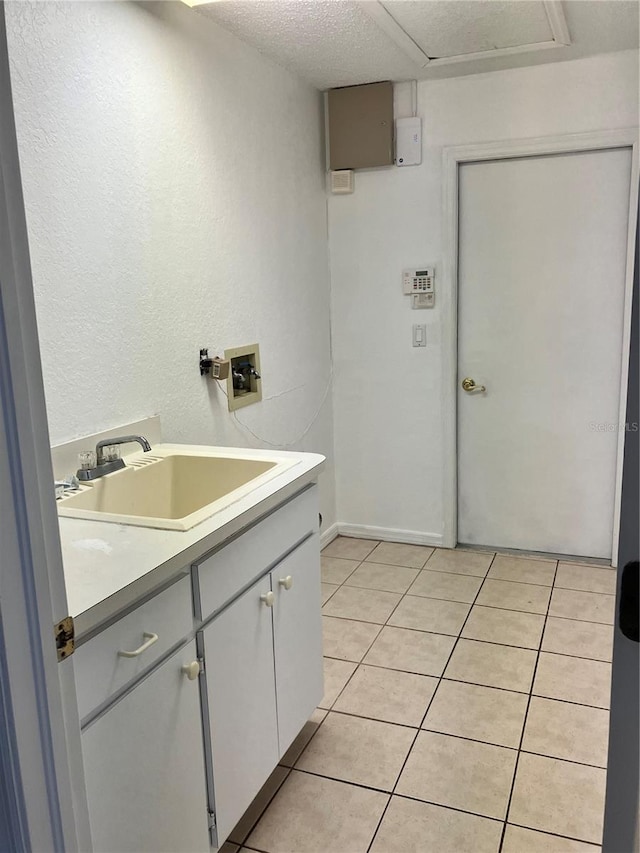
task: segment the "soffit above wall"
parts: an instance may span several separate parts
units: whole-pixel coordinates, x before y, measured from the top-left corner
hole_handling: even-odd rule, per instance
[[[220,0],[196,6],[196,10],[321,89],[384,80],[424,79],[455,76],[574,59],[590,55],[638,47],[638,0],[568,0],[562,3],[539,0],[347,0]]]

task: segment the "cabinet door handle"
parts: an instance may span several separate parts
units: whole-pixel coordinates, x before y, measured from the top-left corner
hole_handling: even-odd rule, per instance
[[[191,662],[182,666],[181,671],[186,675],[188,679],[192,681],[196,679],[200,673],[200,665],[199,661],[195,660]]]
[[[260,596],[260,600],[268,607],[273,607],[274,601],[274,593],[271,591],[268,592]]]
[[[137,657],[159,640],[158,635],[150,632],[143,632],[143,638],[145,638],[145,642],[140,647],[133,651],[121,650],[118,651],[118,655],[127,658]]]
[[[290,590],[293,585],[293,579],[291,575],[279,579],[279,585],[286,590]]]

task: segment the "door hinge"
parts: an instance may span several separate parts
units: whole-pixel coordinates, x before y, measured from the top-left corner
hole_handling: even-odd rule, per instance
[[[54,631],[57,653],[57,658],[59,662],[72,655],[75,649],[75,635],[74,622],[72,616],[67,616],[54,626]]]
[[[215,830],[216,828],[216,817],[215,812],[209,811],[208,812],[208,825],[210,830]]]

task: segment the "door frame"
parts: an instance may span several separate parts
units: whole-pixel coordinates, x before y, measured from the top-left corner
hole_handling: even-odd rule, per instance
[[[75,686],[73,657],[58,663],[53,626],[68,613],[56,508],[53,496],[53,477],[24,205],[14,118],[5,24],[5,4],[0,0],[0,544],[0,813],[4,819],[0,827],[0,847],[17,851],[45,850],[57,853],[91,850]]]
[[[457,543],[458,503],[457,462],[458,288],[459,167],[463,164],[482,161],[627,148],[632,152],[627,241],[623,327],[623,341],[620,377],[619,423],[624,423],[626,414],[636,224],[638,205],[639,149],[638,127],[620,129],[445,147],[443,151],[443,264],[440,303],[442,307],[442,380],[443,444],[443,547],[454,548]],[[617,565],[624,445],[624,430],[618,430],[612,549],[612,566]]]

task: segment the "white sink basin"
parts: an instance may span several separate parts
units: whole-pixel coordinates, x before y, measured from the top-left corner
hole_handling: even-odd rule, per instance
[[[127,467],[81,486],[81,490],[58,501],[58,512],[61,516],[164,529],[185,531],[230,505],[264,483],[296,464],[296,460],[277,458],[253,458],[215,448],[210,451],[192,450],[185,446],[179,449],[164,450],[160,447],[148,453],[138,453],[127,459]]]

